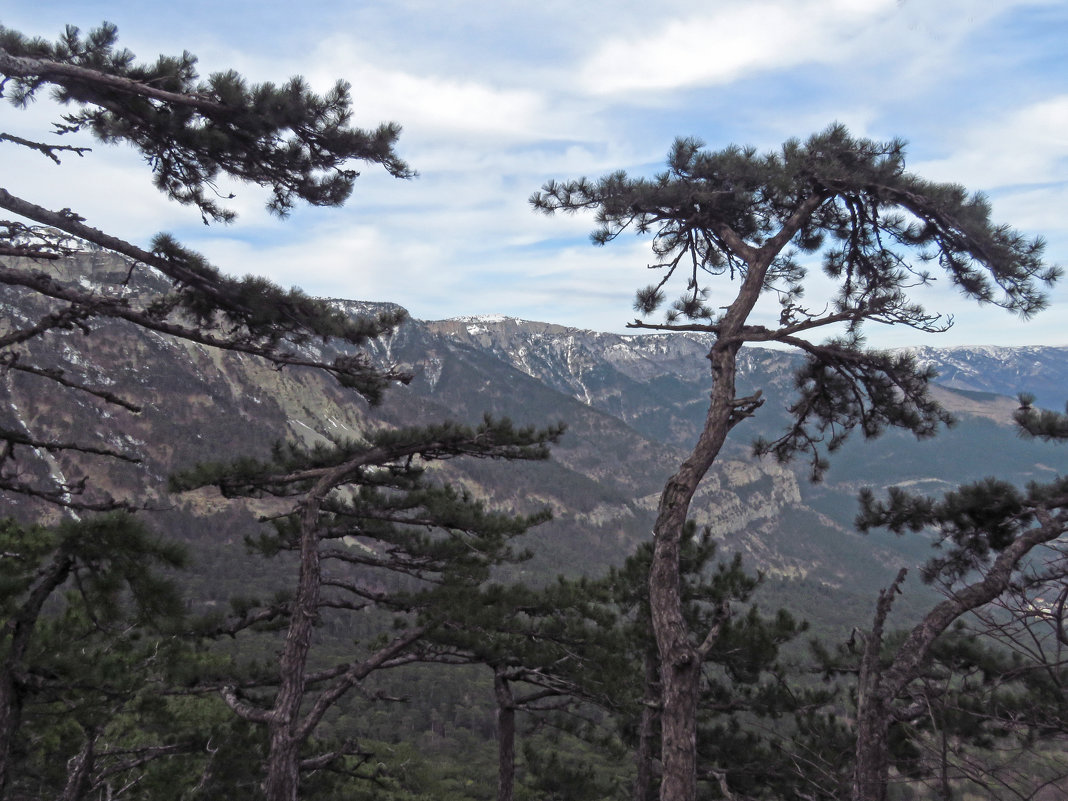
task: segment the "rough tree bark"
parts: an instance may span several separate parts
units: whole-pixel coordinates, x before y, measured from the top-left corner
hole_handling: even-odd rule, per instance
[[[494,671],[494,687],[497,709],[498,771],[498,780],[497,801],[511,801],[514,797],[515,769],[515,701],[504,666],[495,666]]]
[[[808,197],[777,234],[759,249],[747,244],[725,224],[717,232],[737,258],[747,263],[747,273],[734,301],[730,304],[717,327],[717,338],[708,356],[715,380],[703,430],[691,454],[668,481],[661,495],[654,530],[654,548],[649,580],[652,623],[660,657],[663,780],[660,792],[661,801],[695,801],[697,788],[696,753],[697,710],[702,658],[714,642],[715,632],[709,632],[700,644],[694,640],[684,619],[681,594],[680,549],[691,502],[698,487],[720,453],[729,431],[763,403],[759,396],[739,398],[736,391],[737,356],[746,338],[743,329],[762,291],[767,272],[774,259],[824,199],[820,194]]]
[[[904,577],[902,570],[891,587],[880,594],[872,635],[865,646],[858,690],[858,727],[856,741],[856,762],[853,789],[853,801],[886,801],[889,776],[888,734],[895,715],[894,703],[904,696],[909,683],[917,678],[936,639],[964,614],[987,604],[1009,590],[1018,565],[1034,548],[1060,538],[1068,528],[1068,516],[1040,509],[1034,511],[1039,525],[1023,532],[999,554],[980,579],[951,593],[949,597],[935,606],[909,634],[897,651],[888,667],[880,668],[878,662],[882,641],[882,627],[888,613],[893,596]]]
[[[882,674],[879,664],[882,648],[884,627],[894,598],[907,574],[906,569],[901,569],[892,585],[879,594],[872,630],[866,642],[859,670],[857,691],[858,695],[856,764],[854,770],[853,794],[856,799],[874,799],[885,801],[888,767],[888,739],[890,720],[889,710],[882,686]]]
[[[300,765],[298,718],[305,694],[306,668],[314,623],[318,619],[321,590],[321,569],[318,518],[322,500],[335,486],[335,475],[327,474],[315,486],[303,508],[300,518],[300,556],[298,584],[286,637],[279,664],[280,685],[268,721],[269,751],[265,789],[267,801],[296,801],[298,796]]]

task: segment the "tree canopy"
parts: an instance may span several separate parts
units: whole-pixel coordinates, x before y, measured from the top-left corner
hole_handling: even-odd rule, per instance
[[[910,296],[910,289],[934,281],[933,264],[967,296],[1029,317],[1046,306],[1045,287],[1057,280],[1060,270],[1043,262],[1044,242],[992,222],[987,199],[953,184],[932,183],[906,172],[903,141],[880,142],[852,137],[843,125],[836,124],[802,142],[793,138],[771,154],[735,145],[711,152],[697,139],[677,139],[669,153],[666,170],[651,179],[615,172],[596,180],[551,181],[531,197],[532,207],[545,213],[594,211],[593,243],[604,246],[628,230],[649,237],[661,280],[638,291],[634,307],[645,318],[663,305],[669,284],[686,284],[659,324],[636,320],[630,327],[667,331],[702,331],[715,335],[708,356],[714,381],[705,425],[693,450],[665,485],[658,508],[650,573],[650,603],[660,662],[664,774],[660,797],[666,801],[693,801],[697,792],[696,740],[700,653],[715,631],[693,631],[685,618],[680,575],[681,548],[691,499],[734,427],[755,414],[764,402],[761,392],[739,397],[736,386],[738,352],[745,344],[778,342],[801,351],[807,359],[795,377],[796,396],[788,409],[792,420],[780,438],[756,444],[756,451],[786,460],[806,453],[816,479],[828,468],[827,453],[840,447],[853,429],[874,437],[892,425],[928,437],[951,418],[928,394],[931,372],[919,369],[911,357],[864,350],[862,333],[867,323],[902,325],[933,333],[946,330],[952,321],[927,310]],[[826,307],[814,310],[803,306],[806,284],[816,263],[836,286]],[[768,293],[777,298],[782,309],[776,326],[752,322],[758,300]],[[734,297],[711,297],[708,277],[724,275],[737,280]],[[827,328],[838,334],[821,343],[811,334]]]
[[[490,577],[493,566],[523,558],[511,541],[548,517],[548,511],[522,516],[490,511],[467,492],[444,486],[426,476],[426,462],[464,457],[503,460],[535,460],[548,458],[548,445],[563,435],[562,425],[543,430],[514,427],[509,421],[486,418],[477,428],[451,424],[370,433],[367,443],[347,442],[320,448],[279,447],[272,463],[244,459],[234,464],[205,465],[175,479],[177,490],[213,484],[229,497],[267,497],[285,500],[272,517],[276,534],[262,538],[257,547],[269,553],[291,551],[299,555],[299,566],[291,597],[284,603],[244,609],[231,631],[276,618],[284,620],[287,628],[273,681],[277,689],[265,699],[261,688],[254,685],[249,699],[235,686],[222,687],[222,696],[239,717],[267,727],[269,743],[264,766],[267,801],[295,801],[302,769],[331,767],[358,753],[352,746],[312,757],[301,752],[324,716],[341,698],[373,672],[427,658],[419,653],[432,631],[448,624],[465,626],[464,605]],[[313,670],[313,629],[329,611],[356,612],[377,607],[399,616],[393,630],[366,649],[348,648],[344,662]]]
[[[70,25],[55,43],[0,26],[0,94],[16,108],[25,108],[47,89],[58,106],[69,108],[54,124],[54,130],[33,140],[0,131],[0,142],[42,156],[42,169],[57,168],[65,158],[89,156],[89,148],[65,144],[62,136],[83,132],[101,143],[129,145],[142,155],[156,187],[172,200],[197,208],[204,222],[230,222],[236,217],[217,185],[223,176],[270,190],[269,210],[283,216],[300,202],[323,207],[341,205],[352,191],[360,162],[375,165],[402,179],[415,175],[394,150],[401,128],[389,122],[369,131],[352,125],[350,88],[342,81],[320,97],[298,76],[282,86],[249,83],[232,69],[200,79],[195,56],[187,52],[143,64],[117,43],[117,27],[107,22],[84,35]],[[404,317],[400,310],[356,319],[295,289],[286,291],[259,277],[231,278],[167,234],[158,234],[147,247],[98,229],[78,209],[46,209],[22,193],[33,188],[0,187],[0,207],[16,217],[0,221],[0,284],[44,304],[39,316],[8,325],[0,336],[0,360],[5,370],[29,375],[137,412],[136,406],[102,386],[77,382],[41,361],[33,346],[69,330],[89,336],[106,320],[119,320],[171,337],[266,359],[277,366],[322,368],[375,402],[389,383],[408,379],[401,371],[373,366],[362,353],[350,351],[326,363],[296,349],[311,339],[332,339],[358,346],[394,328]],[[62,280],[45,265],[86,248],[109,250],[129,259],[129,272],[122,282],[90,288]],[[94,448],[74,440],[40,440],[7,425],[0,432],[7,464],[16,448],[41,447],[122,458],[137,458],[112,448]],[[5,489],[37,495],[59,504],[98,508],[109,503],[80,500],[77,486],[45,487],[26,484],[9,471],[0,480]],[[141,274],[165,279],[171,289],[133,293]]]
[[[117,28],[107,23],[85,35],[70,26],[55,43],[0,27],[0,96],[24,110],[46,89],[64,112],[51,131],[33,139],[0,131],[0,143],[43,158],[42,169],[60,167],[64,159],[88,156],[90,148],[66,143],[61,137],[84,132],[100,143],[129,145],[142,155],[156,187],[170,199],[196,208],[205,224],[234,221],[217,186],[224,177],[268,189],[270,211],[283,216],[300,202],[318,206],[340,206],[352,191],[359,163],[378,165],[400,179],[414,175],[394,150],[400,127],[389,122],[369,131],[353,126],[349,86],[340,82],[322,97],[296,77],[283,86],[249,84],[233,70],[200,79],[190,53],[145,64],[117,45]],[[101,772],[118,775],[147,761],[189,747],[141,742],[135,731],[130,751],[95,753],[98,737],[144,697],[146,683],[160,679],[153,649],[171,649],[154,636],[147,610],[174,617],[164,603],[174,596],[152,570],[174,568],[183,561],[171,546],[158,544],[139,520],[127,515],[94,516],[96,512],[140,507],[140,499],[114,498],[85,474],[71,480],[59,468],[42,477],[24,471],[18,457],[25,451],[137,462],[142,454],[119,445],[91,441],[87,431],[62,431],[62,411],[36,436],[15,410],[0,423],[0,490],[41,499],[63,510],[67,521],[55,530],[3,522],[5,560],[0,598],[7,619],[0,634],[0,794],[26,731],[23,710],[38,709],[34,724],[81,704],[75,732],[85,743],[72,758],[63,797],[78,798],[98,789]],[[51,358],[69,336],[92,336],[114,321],[187,342],[258,357],[275,366],[323,369],[374,402],[389,384],[409,377],[391,368],[373,365],[366,355],[349,347],[329,363],[298,347],[317,338],[359,347],[402,322],[402,311],[356,319],[297,290],[286,291],[259,277],[231,278],[165,233],[144,246],[100,229],[75,209],[48,209],[23,196],[34,187],[0,187],[0,207],[15,217],[0,221],[0,290],[16,312],[0,330],[0,370],[7,381],[17,377],[45,383],[62,399],[80,399],[137,413],[139,405],[111,390],[108,375],[89,381],[70,376]],[[126,274],[72,281],[55,265],[66,256],[103,250],[126,258]],[[127,682],[91,670],[74,676],[67,661],[46,658],[64,636],[79,638],[86,653],[99,652]],[[32,737],[56,737],[59,728],[34,729]],[[54,769],[26,762],[28,774]]]
[[[970,194],[960,185],[933,183],[906,172],[904,141],[879,142],[853,138],[839,123],[803,142],[789,139],[778,152],[760,153],[754,148],[733,145],[712,153],[699,139],[677,139],[667,157],[668,169],[649,180],[615,172],[594,181],[584,178],[564,183],[550,182],[530,199],[535,208],[546,212],[592,210],[596,213],[592,241],[603,246],[627,230],[650,235],[662,279],[638,292],[635,307],[645,317],[663,304],[666,285],[680,274],[687,280],[686,292],[668,308],[663,325],[634,322],[634,327],[694,330],[685,321],[698,322],[701,330],[724,331],[731,308],[709,305],[703,276],[727,274],[744,280],[753,272],[760,274],[759,291],[777,293],[784,310],[780,327],[744,326],[731,336],[744,336],[746,341],[777,341],[799,345],[798,334],[839,321],[855,331],[865,321],[908,325],[926,330],[940,330],[949,322],[909,301],[905,289],[934,279],[925,265],[935,262],[966,295],[1030,316],[1047,305],[1041,284],[1053,282],[1061,272],[1043,262],[1044,241],[991,222],[989,201],[980,193]],[[804,278],[812,268],[809,254],[819,259],[824,272],[839,283],[833,307],[815,313],[801,306]]]

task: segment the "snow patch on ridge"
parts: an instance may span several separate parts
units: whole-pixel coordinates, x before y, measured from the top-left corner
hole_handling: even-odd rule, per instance
[[[464,323],[498,323],[510,321],[520,322],[517,318],[499,314],[485,314],[483,315],[466,315],[453,318],[449,318],[449,321]]]

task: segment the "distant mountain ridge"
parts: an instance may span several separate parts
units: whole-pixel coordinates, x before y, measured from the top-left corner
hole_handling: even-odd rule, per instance
[[[697,393],[712,384],[704,360],[713,340],[712,335],[690,332],[619,335],[522,320],[500,314],[421,322],[430,330],[458,344],[487,351],[527,374],[591,406],[606,411],[642,428],[641,414],[624,405],[629,390],[641,394],[638,384],[659,395],[681,393],[678,402],[687,406],[697,402]],[[914,354],[919,365],[937,370],[936,387],[950,391],[937,393],[941,403],[954,412],[990,416],[1007,422],[1020,391],[1032,393],[1041,407],[1062,408],[1068,396],[1068,347],[1047,346],[1009,347],[989,346],[936,348],[927,346],[903,349]],[[766,390],[768,381],[783,395],[789,392],[793,366],[800,361],[796,354],[751,346],[740,353],[740,382]],[[679,437],[679,445],[693,441],[692,431]],[[693,411],[704,417],[703,403]],[[1002,397],[980,397],[973,393]]]
[[[1044,346],[1022,346],[1016,347],[994,346],[959,346],[944,348],[926,346],[912,349],[920,365],[934,367],[938,373],[937,384],[949,388],[1014,396],[1023,391],[1033,394],[1038,404],[1046,408],[1063,409],[1068,397],[1068,347]]]
[[[146,333],[118,321],[98,325],[90,336],[64,330],[34,344],[38,359],[88,383],[128,395],[145,408],[136,416],[9,370],[0,383],[0,421],[40,435],[79,438],[145,453],[143,464],[82,465],[69,458],[25,460],[27,474],[75,476],[86,472],[108,492],[143,499],[148,506],[172,509],[160,517],[208,559],[232,559],[244,533],[255,528],[252,513],[205,493],[173,497],[163,491],[167,473],[202,459],[263,454],[279,437],[311,441],[356,436],[370,428],[454,419],[477,422],[486,412],[525,424],[565,421],[570,430],[549,463],[529,465],[449,464],[449,477],[496,504],[526,509],[550,506],[556,519],[530,537],[537,558],[522,570],[543,575],[558,571],[596,572],[647,539],[661,486],[688,451],[703,423],[712,381],[705,358],[711,339],[701,334],[608,334],[500,316],[483,316],[434,321],[412,320],[368,349],[382,363],[403,365],[415,375],[410,385],[389,390],[382,406],[372,408],[322,374],[299,370],[275,371],[252,359]],[[741,355],[739,383],[745,392],[761,388],[767,401],[754,420],[739,428],[693,505],[695,521],[710,526],[726,551],[741,551],[749,564],[774,576],[812,581],[845,591],[856,582],[866,599],[902,561],[913,561],[926,543],[880,535],[862,537],[851,530],[858,488],[903,483],[934,492],[993,472],[1019,482],[1065,471],[1068,456],[1062,449],[1019,439],[1009,424],[1017,391],[1031,391],[1046,405],[1060,408],[1068,394],[1068,347],[927,349],[915,349],[918,360],[939,370],[938,397],[961,418],[960,426],[927,443],[894,433],[872,443],[852,442],[835,455],[825,483],[811,486],[803,468],[752,460],[749,443],[759,434],[772,435],[784,424],[797,357],[770,349],[746,348]],[[109,292],[130,273],[128,264],[91,252],[62,265],[55,275]],[[8,289],[0,298],[4,318],[29,320],[46,310],[40,299]],[[334,305],[352,314],[384,309],[384,305],[335,299]],[[120,290],[133,295],[151,288],[136,278]],[[329,357],[335,346],[311,343],[308,349]],[[5,510],[18,512],[19,501],[4,497]]]
[[[563,341],[573,344],[580,342],[583,349],[634,378],[648,379],[652,374],[675,371],[675,363],[680,357],[689,363],[697,355],[703,359],[713,340],[712,335],[693,332],[614,334],[525,320],[504,315],[481,315],[422,322],[432,330],[457,341],[489,348],[500,354],[508,353],[512,344],[520,340],[543,343],[543,349],[549,349]],[[936,383],[946,388],[1013,396],[1024,389],[1035,395],[1041,405],[1060,408],[1068,397],[1068,346],[1015,346],[977,345],[947,347],[925,346],[896,349],[912,353],[920,365],[934,367],[938,373]],[[743,351],[743,357],[755,358],[763,351],[787,354],[771,349],[751,347]],[[511,358],[518,365],[527,365],[522,347]]]

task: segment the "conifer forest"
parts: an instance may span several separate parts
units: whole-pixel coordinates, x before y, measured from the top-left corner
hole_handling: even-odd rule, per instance
[[[42,206],[32,183],[3,180],[0,195],[0,797],[12,801],[376,800],[389,801],[964,801],[1068,798],[1068,415],[1068,349],[937,351],[953,318],[918,292],[933,280],[950,283],[977,314],[1027,319],[1047,307],[1061,274],[1042,242],[996,217],[981,190],[912,173],[904,140],[873,141],[832,122],[771,149],[678,137],[657,174],[562,175],[529,190],[529,214],[589,221],[592,250],[642,246],[650,283],[635,287],[630,337],[502,318],[419,321],[395,304],[320,299],[210,260],[167,233],[141,244],[94,219],[94,209]],[[342,206],[378,177],[413,182],[421,165],[403,159],[403,119],[356,126],[351,87],[342,80],[321,94],[299,76],[278,85],[230,70],[203,75],[190,52],[144,59],[108,24],[46,38],[0,26],[0,89],[7,121],[52,102],[57,114],[33,138],[0,130],[0,145],[41,170],[60,171],[110,145],[142,156],[141,178],[206,225],[239,227],[228,180],[263,188],[271,214]],[[930,348],[878,350],[865,337],[888,325],[928,334]],[[964,366],[987,359],[984,385],[963,383]],[[778,322],[755,311],[772,301]]]

